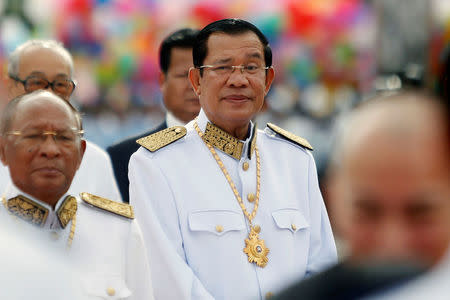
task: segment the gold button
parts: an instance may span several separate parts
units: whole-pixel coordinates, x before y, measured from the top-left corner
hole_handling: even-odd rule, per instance
[[[114,288],[110,287],[108,287],[106,291],[109,296],[114,296],[116,292]]]
[[[243,170],[246,171],[249,169],[249,163],[248,162],[244,162],[242,166]]]
[[[247,195],[247,199],[249,202],[253,202],[255,199],[255,195],[252,193],[251,193]]]
[[[260,233],[261,228],[260,227],[259,225],[255,225],[253,228],[256,233]]]
[[[273,293],[271,292],[267,292],[265,298],[268,299],[272,298],[273,297]]]
[[[216,227],[215,228],[218,233],[221,233],[223,230],[223,226],[221,225],[216,225]]]
[[[181,128],[176,128],[175,131],[175,133],[180,133],[181,132]]]
[[[297,230],[297,228],[295,224],[292,224],[291,226],[292,230],[295,230],[293,231]]]

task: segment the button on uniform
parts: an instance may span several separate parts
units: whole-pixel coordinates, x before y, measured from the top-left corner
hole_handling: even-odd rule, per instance
[[[249,163],[248,162],[244,162],[242,165],[242,169],[245,171],[247,171],[249,168]]]
[[[265,299],[270,299],[274,296],[272,292],[267,292],[265,296]]]
[[[223,231],[223,226],[221,225],[216,225],[216,227],[215,228],[218,233],[224,232]]]
[[[297,228],[295,224],[292,224],[291,226],[292,230],[295,230],[293,231],[297,230]]]
[[[250,192],[247,196],[247,200],[250,202],[253,202],[255,199],[255,194],[251,193]]]
[[[116,292],[114,288],[110,287],[109,286],[106,290],[106,291],[109,296],[114,296]]]

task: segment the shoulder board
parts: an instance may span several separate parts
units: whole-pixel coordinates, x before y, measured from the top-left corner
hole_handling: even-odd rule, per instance
[[[82,200],[89,204],[93,206],[107,211],[130,219],[134,219],[134,212],[132,206],[128,204],[114,201],[94,195],[84,192],[80,194]]]
[[[267,123],[267,127],[268,127],[275,132],[283,137],[283,138],[288,140],[302,147],[306,148],[310,150],[313,150],[313,148],[307,140],[292,133],[283,129],[278,126],[271,123]]]
[[[167,128],[145,137],[136,140],[137,143],[145,148],[151,152],[154,152],[172,143],[185,136],[187,131],[184,126],[176,126]]]

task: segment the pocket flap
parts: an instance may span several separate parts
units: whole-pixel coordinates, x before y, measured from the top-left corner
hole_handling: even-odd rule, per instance
[[[242,213],[230,210],[210,210],[206,211],[195,211],[190,213],[188,218],[189,226],[190,230],[195,231],[204,231],[213,233],[217,235],[222,235],[230,231],[237,231],[241,230],[245,228],[244,218]]]
[[[296,232],[301,229],[308,228],[309,224],[303,215],[299,210],[295,209],[281,209],[276,211],[272,212],[272,215],[277,226],[282,229],[288,229],[292,231],[292,232]]]
[[[128,288],[123,278],[119,276],[98,275],[96,276],[87,276],[82,279],[82,283],[84,291],[87,295],[92,296],[99,297],[103,299],[124,299],[132,295],[132,292]]]

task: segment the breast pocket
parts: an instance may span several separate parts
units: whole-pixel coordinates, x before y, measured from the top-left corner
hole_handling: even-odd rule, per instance
[[[190,230],[194,232],[204,232],[220,236],[224,235],[229,232],[234,231],[239,231],[245,229],[245,222],[242,213],[230,210],[207,210],[205,211],[195,211],[190,213],[188,218],[189,226]]]
[[[292,231],[290,232],[294,233],[303,230],[309,227],[309,224],[303,215],[299,210],[295,209],[280,209],[272,212],[272,216],[274,220],[276,225],[279,229]]]
[[[119,276],[99,276],[101,275],[90,276],[88,275],[82,279],[82,285],[85,293],[88,297],[88,299],[127,299],[133,294],[126,285],[124,279]]]

